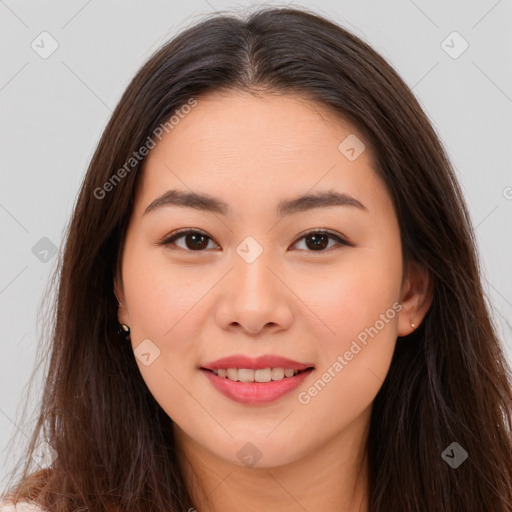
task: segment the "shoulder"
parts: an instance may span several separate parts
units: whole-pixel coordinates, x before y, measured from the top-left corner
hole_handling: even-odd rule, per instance
[[[37,505],[33,503],[25,502],[19,502],[16,506],[10,502],[4,501],[0,501],[0,512],[46,512]]]

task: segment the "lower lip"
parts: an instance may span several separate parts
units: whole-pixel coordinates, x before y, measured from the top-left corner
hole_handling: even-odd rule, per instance
[[[227,397],[237,402],[250,405],[257,405],[270,403],[276,400],[295,389],[298,386],[312,373],[313,369],[304,370],[292,377],[287,377],[277,381],[271,381],[263,383],[257,382],[247,382],[233,381],[227,378],[220,377],[211,371],[201,369],[216,389]]]

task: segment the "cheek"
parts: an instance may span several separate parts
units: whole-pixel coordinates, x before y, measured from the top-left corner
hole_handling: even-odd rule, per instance
[[[322,286],[314,288],[315,292],[309,295],[309,303],[325,325],[318,326],[317,333],[320,361],[315,381],[298,398],[299,403],[310,410],[310,414],[318,428],[332,415],[337,418],[337,423],[350,421],[370,405],[381,386],[389,369],[397,337],[398,314],[401,308],[399,303],[401,278],[401,257],[391,254],[378,257],[358,255],[350,264],[346,262],[336,271],[331,271],[331,280],[321,280]]]
[[[188,378],[186,372],[190,372],[191,366],[196,364],[201,330],[201,321],[198,317],[200,302],[205,287],[213,285],[199,275],[194,279],[192,267],[186,271],[181,267],[174,265],[159,251],[140,248],[134,244],[127,248],[123,270],[125,294],[129,299],[129,312],[132,348],[141,374],[149,389],[155,398],[166,411],[173,411],[187,400],[187,394],[180,385]],[[150,352],[150,358],[141,355]]]
[[[352,303],[341,302],[341,308],[333,308],[331,317],[327,318],[336,334],[318,336],[320,361],[315,372],[315,376],[297,396],[299,406],[307,417],[313,431],[326,431],[330,435],[349,425],[366,410],[370,407],[383,383],[390,366],[397,338],[397,321],[400,305],[389,297],[379,297],[371,296],[372,303],[359,308],[357,296]],[[363,303],[369,299],[367,294],[362,296]]]
[[[190,373],[197,360],[199,348],[201,328],[201,321],[198,317],[202,287],[207,283],[195,283],[189,272],[172,265],[163,256],[151,257],[134,251],[126,267],[126,292],[130,299],[130,321],[133,326],[131,333],[131,343],[141,375],[150,392],[162,408],[175,421],[181,421],[188,418],[187,408],[182,405],[190,403]],[[146,365],[140,355],[147,352],[151,353],[151,363]]]
[[[178,331],[183,335],[183,330],[194,324],[190,321],[196,314],[195,307],[200,301],[205,289],[213,285],[205,274],[204,269],[201,273],[193,265],[187,268],[182,265],[173,264],[170,258],[166,258],[163,250],[148,249],[134,247],[126,261],[124,270],[126,295],[130,297],[129,307],[130,311],[130,320],[135,329],[135,337],[156,339],[159,343],[170,343]]]
[[[377,328],[384,331],[383,335],[393,338],[395,325],[397,321],[396,309],[391,308],[399,300],[402,272],[400,258],[393,254],[377,254],[376,251],[353,252],[338,265],[330,267],[323,275],[316,274],[305,282],[300,293],[312,310],[323,323],[322,335],[319,339],[325,340],[327,352],[347,350],[351,340],[375,324],[385,314],[387,322],[384,327],[380,321]]]

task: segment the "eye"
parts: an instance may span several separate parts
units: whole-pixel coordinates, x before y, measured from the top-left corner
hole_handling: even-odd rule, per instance
[[[201,231],[189,229],[183,229],[177,231],[173,233],[167,238],[161,242],[161,245],[177,245],[176,243],[175,242],[180,239],[184,238],[185,242],[185,247],[179,245],[177,246],[185,250],[194,251],[200,251],[208,246],[207,240],[213,240],[205,233]]]
[[[332,248],[333,246],[328,247],[329,243],[329,239],[338,243],[338,245],[353,246],[353,244],[349,242],[340,236],[334,233],[324,230],[311,230],[300,237],[294,245],[298,243],[300,240],[304,239],[306,240],[305,245],[309,248],[313,248],[313,250],[307,252],[328,252],[323,250],[327,247]]]
[[[208,240],[213,241],[207,234],[199,230],[187,229],[183,229],[175,232],[161,242],[160,245],[170,246],[173,245],[190,252],[195,251],[199,252],[208,247]],[[313,249],[307,252],[324,252],[325,247],[332,248],[332,246],[329,247],[329,241],[335,241],[339,245],[352,246],[354,245],[337,234],[324,230],[311,230],[300,237],[293,245],[304,239],[306,240],[306,248]],[[175,243],[180,239],[184,239],[184,246]]]

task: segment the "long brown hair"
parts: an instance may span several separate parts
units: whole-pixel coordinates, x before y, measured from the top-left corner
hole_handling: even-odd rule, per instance
[[[49,365],[37,423],[25,460],[23,473],[10,490],[16,501],[34,498],[44,507],[54,512],[120,510],[128,512],[185,511],[194,506],[184,481],[169,418],[150,393],[139,372],[130,344],[119,342],[113,284],[143,159],[122,173],[122,178],[104,187],[153,133],[183,106],[211,91],[243,89],[252,93],[297,94],[326,106],[358,129],[376,156],[376,170],[391,195],[399,222],[405,264],[414,260],[428,270],[434,282],[434,300],[421,326],[406,339],[398,338],[390,370],[374,401],[367,447],[370,467],[370,512],[512,511],[511,375],[482,289],[475,238],[464,199],[442,145],[414,95],[389,64],[361,39],[306,8],[261,8],[244,18],[231,13],[211,14],[167,43],[139,70],[119,102],[99,142],[79,192],[58,270],[58,292],[53,310]],[[44,439],[58,453],[49,470],[32,472],[30,453]],[[468,459],[454,469],[441,454],[454,442],[467,451]]]

